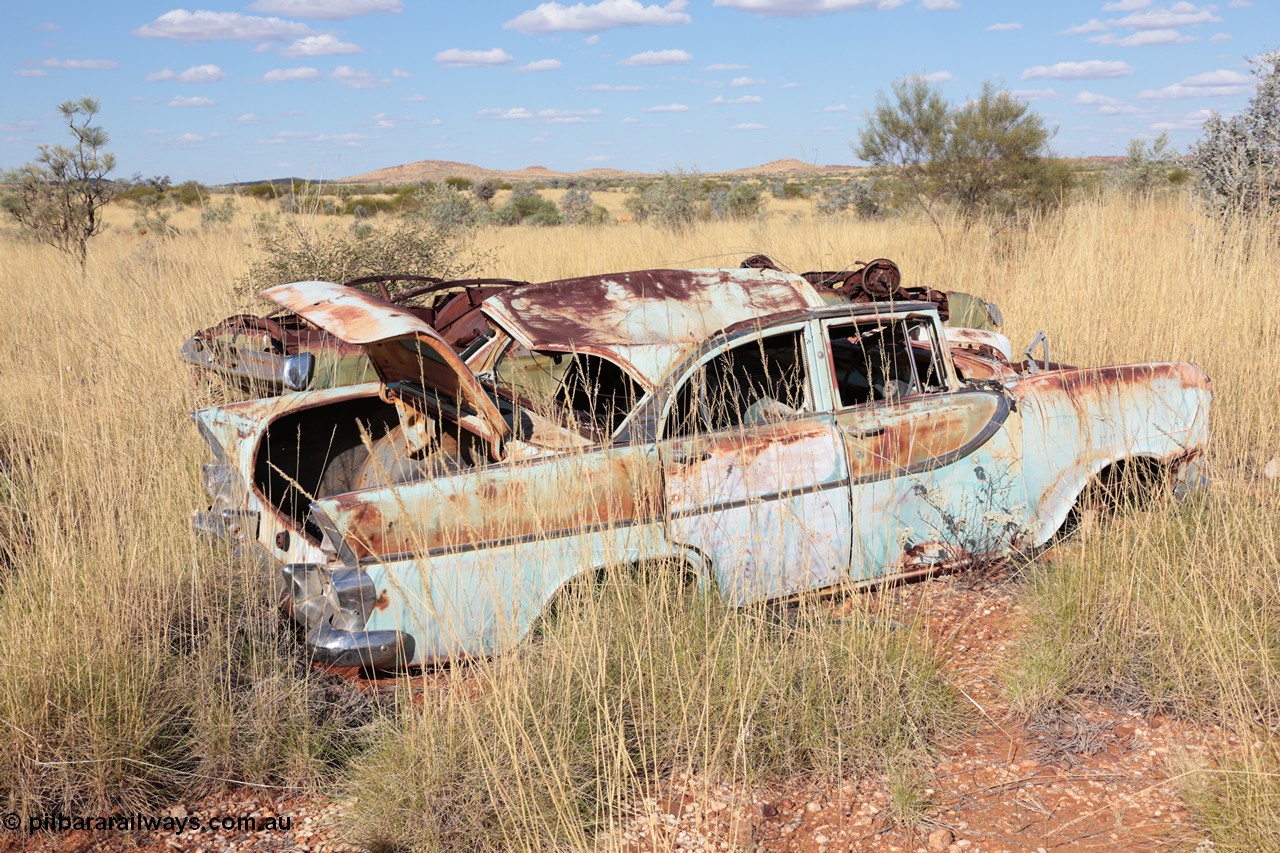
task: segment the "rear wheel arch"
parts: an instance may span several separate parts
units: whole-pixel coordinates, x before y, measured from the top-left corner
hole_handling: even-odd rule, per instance
[[[1146,453],[1120,457],[1098,464],[1091,475],[1085,478],[1056,528],[1052,538],[1069,534],[1078,528],[1086,513],[1092,510],[1099,510],[1108,513],[1143,505],[1168,481],[1172,468],[1170,461]]]

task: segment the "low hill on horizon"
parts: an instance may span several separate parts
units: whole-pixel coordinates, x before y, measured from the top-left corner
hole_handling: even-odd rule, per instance
[[[439,182],[451,177],[459,177],[471,179],[491,178],[502,182],[525,181],[544,181],[573,178],[586,179],[629,179],[656,177],[658,173],[641,172],[599,167],[573,172],[556,171],[539,165],[533,165],[514,170],[496,170],[458,161],[424,160],[384,168],[336,180],[340,184],[395,184]],[[756,166],[721,172],[705,172],[706,175],[760,176],[768,175],[813,175],[846,173],[866,167],[843,165],[815,165],[791,157]]]

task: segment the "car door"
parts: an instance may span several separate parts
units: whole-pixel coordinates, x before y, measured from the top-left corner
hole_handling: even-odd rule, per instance
[[[855,584],[970,562],[975,557],[1003,551],[1030,516],[1021,469],[1020,419],[1012,415],[1008,400],[1001,391],[960,387],[941,344],[940,324],[932,313],[875,315],[826,321],[821,325],[832,378],[834,417],[849,461],[852,527],[849,581]]]
[[[723,596],[735,603],[771,598],[833,585],[846,573],[850,548],[848,467],[833,414],[817,409],[810,368],[815,358],[807,323],[762,333],[755,331],[715,348],[685,371],[664,407],[659,449],[663,471],[668,537],[677,544],[697,550],[713,564]]]

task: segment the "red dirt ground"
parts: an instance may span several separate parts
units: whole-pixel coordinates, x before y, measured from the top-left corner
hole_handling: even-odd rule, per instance
[[[942,656],[953,683],[973,706],[974,727],[945,743],[924,793],[930,804],[924,824],[903,827],[888,820],[889,796],[885,780],[865,779],[830,788],[799,780],[747,792],[684,777],[668,780],[660,797],[638,802],[633,816],[599,844],[602,848],[635,851],[799,851],[813,853],[860,850],[940,852],[1211,849],[1189,817],[1171,776],[1171,757],[1205,755],[1207,746],[1226,737],[1205,727],[1087,703],[1051,724],[1029,725],[1008,711],[998,678],[1025,619],[1017,600],[1019,584],[1000,578],[981,580],[961,574],[850,598],[837,608],[859,607],[884,614],[919,614]],[[197,815],[288,816],[294,820],[291,831],[197,833],[72,833],[31,837],[0,832],[0,853],[19,850],[106,851],[333,851],[358,849],[342,844],[343,805],[320,796],[240,789],[215,799],[174,807]]]

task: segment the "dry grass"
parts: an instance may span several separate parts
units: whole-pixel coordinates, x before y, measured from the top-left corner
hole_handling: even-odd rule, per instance
[[[180,339],[234,310],[233,284],[250,262],[249,201],[234,224],[209,233],[181,220],[182,237],[154,244],[119,227],[93,243],[86,277],[50,250],[5,238],[0,244],[0,292],[8,309],[0,356],[0,654],[0,800],[21,811],[76,804],[102,809],[185,795],[227,779],[297,786],[343,781],[354,753],[353,785],[385,799],[361,817],[364,839],[429,847],[588,845],[629,800],[668,770],[704,769],[748,784],[772,773],[870,771],[908,779],[933,735],[921,716],[952,707],[920,639],[869,624],[808,621],[782,632],[761,611],[729,612],[677,589],[633,584],[592,599],[516,656],[465,670],[490,687],[418,710],[400,708],[367,731],[372,709],[334,707],[322,681],[295,670],[292,640],[261,602],[251,570],[191,540],[187,513],[202,504],[197,467],[207,457],[186,413],[206,400],[176,359]],[[1279,249],[1270,241],[1203,221],[1178,198],[1139,204],[1113,199],[1080,205],[1025,232],[955,234],[956,251],[945,256],[927,223],[899,220],[865,223],[812,220],[804,202],[776,203],[763,222],[706,224],[677,235],[635,225],[482,230],[477,243],[496,258],[490,273],[533,280],[638,267],[734,265],[744,254],[763,252],[798,270],[839,268],[855,259],[893,257],[913,282],[976,292],[1001,304],[1015,345],[1044,327],[1059,359],[1089,364],[1175,358],[1201,362],[1216,381],[1212,455],[1218,481],[1207,499],[1179,508],[1162,506],[1082,538],[1028,586],[1036,623],[1009,689],[1028,710],[1063,702],[1082,690],[1223,722],[1260,747],[1231,757],[1233,773],[1199,777],[1188,795],[1223,843],[1267,846],[1277,821],[1276,702],[1280,671],[1277,486],[1246,479],[1280,448]],[[465,827],[423,821],[443,789],[473,807]]]

